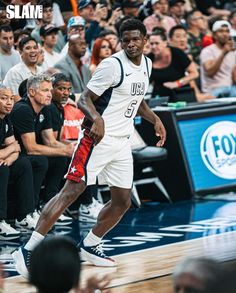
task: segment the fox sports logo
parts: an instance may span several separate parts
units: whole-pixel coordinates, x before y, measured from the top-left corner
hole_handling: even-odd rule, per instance
[[[214,174],[219,177],[226,179],[236,179],[236,122],[228,121],[221,121],[223,122],[218,122],[208,127],[201,138],[200,147],[201,156],[206,167]]]

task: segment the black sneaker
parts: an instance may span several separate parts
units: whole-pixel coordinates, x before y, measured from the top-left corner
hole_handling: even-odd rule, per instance
[[[83,261],[87,261],[95,265],[95,266],[112,267],[117,266],[117,264],[114,259],[111,258],[106,255],[103,251],[102,247],[102,243],[99,244],[95,246],[84,246],[83,241],[82,241],[80,245],[81,258]]]

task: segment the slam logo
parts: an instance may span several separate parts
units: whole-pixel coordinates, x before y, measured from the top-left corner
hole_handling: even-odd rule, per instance
[[[41,5],[32,5],[29,4],[25,5],[7,5],[6,8],[7,18],[12,19],[42,19],[43,15],[43,6]]]
[[[209,170],[217,176],[226,179],[236,179],[236,123],[229,121],[224,121],[213,124],[204,132],[200,144],[200,148],[201,156],[205,165]]]

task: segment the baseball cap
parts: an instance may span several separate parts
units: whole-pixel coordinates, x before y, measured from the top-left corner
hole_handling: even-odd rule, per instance
[[[124,7],[135,8],[141,6],[141,4],[136,1],[129,0],[125,0],[124,2],[123,0],[122,7]]]
[[[46,25],[45,25],[41,27],[39,32],[40,34],[40,36],[44,36],[53,32],[58,32],[60,29],[52,24],[48,24]]]
[[[68,20],[67,27],[68,28],[76,26],[85,26],[85,19],[83,17],[79,16],[74,16],[72,17]]]
[[[228,30],[231,30],[231,26],[229,22],[225,20],[220,20],[218,21],[217,21],[213,24],[212,29],[213,32],[215,32],[219,30],[222,26],[226,26],[230,29]]]
[[[91,4],[92,4],[92,1],[90,0],[79,0],[78,5],[78,10],[80,10],[86,7]]]
[[[158,2],[160,1],[158,0],[152,0],[151,3],[151,5],[153,5],[157,3]]]
[[[185,3],[185,0],[169,0],[169,5],[170,7],[175,5],[180,2]]]

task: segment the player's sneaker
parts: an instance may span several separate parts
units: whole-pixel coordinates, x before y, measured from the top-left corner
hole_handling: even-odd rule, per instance
[[[12,254],[12,257],[15,263],[15,267],[18,273],[24,277],[24,278],[28,278],[28,269],[30,265],[30,263],[31,251],[26,250],[24,247],[20,247],[17,251],[16,249]]]
[[[34,217],[30,214],[28,214],[24,219],[20,221],[16,220],[15,222],[15,226],[17,227],[24,228],[32,230],[36,229],[35,228],[37,223],[37,219],[33,218]]]
[[[0,240],[10,240],[19,238],[21,233],[12,227],[7,222],[6,224],[5,220],[1,220],[0,223]]]
[[[87,205],[85,205],[81,204],[79,210],[79,221],[84,222],[91,222],[95,223],[97,220],[98,215],[100,211],[103,207],[104,206],[97,201],[97,200],[93,198],[92,200],[93,200],[91,204]]]
[[[111,258],[106,255],[103,251],[102,247],[102,243],[99,244],[95,246],[84,246],[83,241],[82,241],[80,245],[80,250],[81,258],[83,261],[87,261],[95,265],[95,266],[112,267],[117,266],[117,264],[114,259]]]
[[[72,223],[73,219],[70,217],[66,216],[62,214],[58,219],[55,224],[56,225],[64,226],[65,225],[70,225]]]

